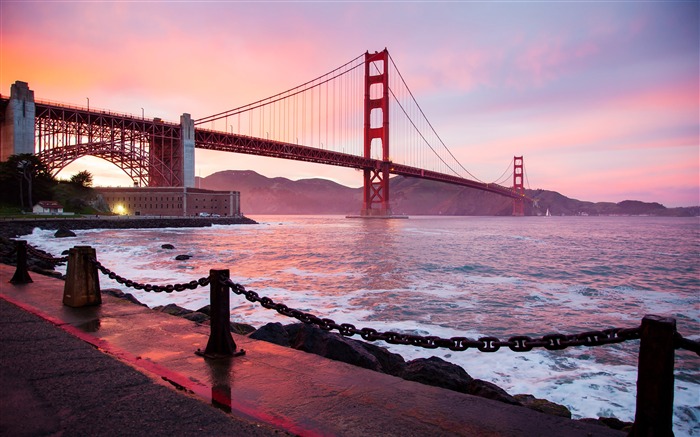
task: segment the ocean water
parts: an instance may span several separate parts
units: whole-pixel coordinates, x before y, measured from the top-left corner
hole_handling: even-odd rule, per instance
[[[120,275],[137,281],[163,285],[207,277],[210,268],[228,268],[234,281],[296,309],[362,327],[444,337],[463,336],[474,338],[493,335],[504,340],[513,335],[540,336],[555,332],[567,334],[616,327],[637,327],[648,313],[676,318],[678,331],[687,338],[700,339],[700,218],[607,217],[412,217],[408,220],[362,220],[331,216],[252,216],[261,224],[187,229],[77,231],[77,238],[54,239],[51,231],[35,230],[28,242],[56,255],[75,245],[95,246],[100,262]],[[634,418],[639,340],[615,345],[569,348],[562,351],[533,350],[522,354],[503,349],[493,354],[471,349],[461,352],[377,343],[409,359],[437,356],[463,367],[471,376],[492,382],[513,394],[527,393],[567,406],[576,418],[606,416],[632,422]],[[674,426],[675,435],[700,435],[700,357],[688,351],[677,350]],[[130,290],[101,275],[102,288],[122,288],[150,306],[174,303],[195,310],[209,303],[209,287],[169,294]],[[296,322],[232,294],[232,320],[259,326],[271,321]],[[175,261],[176,254],[192,254],[190,261]],[[165,242],[175,245],[175,250],[160,249]]]

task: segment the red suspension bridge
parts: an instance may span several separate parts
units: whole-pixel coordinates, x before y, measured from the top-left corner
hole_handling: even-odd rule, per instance
[[[363,171],[364,184],[361,216],[391,216],[389,178],[391,174],[433,180],[496,193],[513,199],[513,215],[523,215],[525,201],[532,201],[525,194],[524,184],[525,176],[522,156],[513,158],[512,172],[506,171],[498,181],[487,183],[473,176],[458,160],[442,140],[420,107],[386,49],[380,52],[366,53],[327,73],[294,88],[246,105],[195,120],[185,113],[178,123],[136,116],[36,100],[25,82],[17,82],[12,86],[11,97],[0,97],[1,130],[2,144],[0,158],[5,161],[10,154],[35,153],[55,175],[76,159],[89,155],[102,158],[118,166],[139,186],[158,187],[194,187],[194,149],[198,148],[279,158],[353,168]]]

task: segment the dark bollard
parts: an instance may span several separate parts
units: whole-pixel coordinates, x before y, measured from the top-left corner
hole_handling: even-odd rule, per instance
[[[210,318],[210,336],[205,351],[197,350],[196,354],[209,358],[223,358],[244,355],[245,350],[236,351],[237,347],[230,331],[230,291],[228,286],[221,283],[230,277],[229,269],[219,270],[212,269],[210,272],[210,303],[211,307]]]
[[[64,289],[63,304],[67,306],[74,307],[92,306],[101,304],[101,297],[99,279],[97,268],[95,264],[90,261],[97,258],[95,249],[89,246],[77,246],[69,249],[66,277]]]
[[[672,318],[668,318],[652,315],[648,315],[643,318],[641,328],[641,336],[638,371],[636,410],[635,420],[629,436],[651,436],[658,437],[674,435],[672,428],[674,385],[674,371],[676,320]]]
[[[32,283],[33,281],[29,275],[27,267],[27,242],[22,240],[16,240],[15,245],[17,257],[17,264],[15,272],[13,276],[9,282],[13,284],[21,284]]]

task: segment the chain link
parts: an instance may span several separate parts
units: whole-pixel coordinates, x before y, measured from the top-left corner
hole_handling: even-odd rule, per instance
[[[131,280],[125,278],[119,275],[107,268],[103,266],[100,262],[93,258],[89,259],[100,271],[111,279],[115,280],[119,283],[131,288],[148,292],[160,292],[171,293],[174,291],[180,292],[186,290],[186,289],[193,290],[197,288],[209,285],[210,281],[210,277],[203,277],[197,280],[193,280],[187,283],[183,283],[163,285],[144,284]]]
[[[391,331],[381,332],[371,328],[357,328],[353,325],[348,323],[339,324],[329,318],[320,318],[313,314],[291,308],[281,303],[275,303],[270,297],[260,297],[256,292],[247,290],[241,285],[235,283],[229,279],[222,279],[222,285],[230,288],[233,293],[244,296],[249,302],[256,302],[266,309],[272,309],[285,316],[293,318],[308,324],[313,324],[324,330],[337,330],[341,335],[349,337],[359,334],[364,340],[373,341],[381,340],[391,344],[410,345],[431,349],[440,348],[447,348],[453,351],[463,351],[473,347],[483,352],[495,352],[504,347],[516,352],[527,352],[538,346],[549,350],[558,350],[576,346],[596,346],[623,342],[640,338],[640,327],[623,329],[615,328],[598,331],[590,331],[572,335],[556,334],[551,334],[538,338],[532,338],[528,336],[512,336],[506,342],[492,336],[482,337],[476,340],[465,337],[442,338],[434,336],[423,336],[399,333]]]
[[[700,341],[696,341],[684,338],[680,333],[676,332],[675,345],[675,349],[684,349],[695,353],[700,357]]]

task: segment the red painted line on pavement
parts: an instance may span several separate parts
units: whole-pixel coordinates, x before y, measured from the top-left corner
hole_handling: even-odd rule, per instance
[[[299,435],[310,436],[317,436],[326,435],[324,433],[306,428],[290,419],[267,413],[262,412],[254,408],[232,400],[207,385],[192,380],[188,377],[149,360],[138,357],[122,349],[114,347],[107,341],[92,335],[58,318],[52,316],[32,306],[0,293],[0,298],[20,308],[49,322],[68,333],[127,364],[135,368],[144,370],[161,378],[177,388],[191,393],[214,404],[226,406],[231,408],[231,414],[263,422]]]

